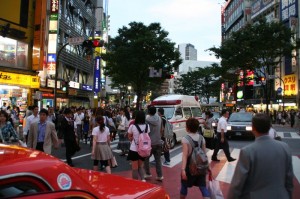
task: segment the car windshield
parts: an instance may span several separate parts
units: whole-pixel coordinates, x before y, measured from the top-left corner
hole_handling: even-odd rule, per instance
[[[165,116],[168,120],[172,118],[174,114],[175,108],[173,107],[157,107],[157,110],[159,108],[163,108],[164,110],[164,114]]]
[[[228,121],[231,122],[251,122],[252,120],[252,113],[232,113],[230,116]]]
[[[219,119],[220,117],[220,113],[218,112],[212,112],[213,114],[213,118],[215,119]]]

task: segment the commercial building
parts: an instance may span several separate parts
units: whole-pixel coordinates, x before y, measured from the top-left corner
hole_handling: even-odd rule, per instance
[[[283,23],[294,31],[297,37],[299,37],[298,15],[299,5],[298,0],[291,1],[277,0],[228,0],[222,8],[221,12],[222,34],[222,38],[225,39],[229,37],[232,32],[239,30],[248,23],[255,23],[258,19],[263,18],[270,22],[273,21],[279,21]],[[283,110],[283,106],[287,109],[298,109],[299,105],[299,56],[295,49],[294,57],[281,57],[282,62],[275,66],[274,70],[274,74],[269,74],[274,81],[270,98],[271,100],[269,110]],[[262,96],[262,85],[252,80],[246,85],[230,85],[226,83],[222,85],[221,100],[222,98],[224,103],[233,104],[240,106],[244,105],[254,107],[257,111],[266,110],[266,103]],[[255,77],[252,71],[246,72],[248,77]],[[241,75],[241,71],[236,71],[237,75],[243,78]],[[278,92],[282,96],[278,100]],[[231,96],[230,98],[226,98],[226,96]]]
[[[179,44],[178,47],[178,51],[179,49],[181,59],[186,60],[197,60],[197,49],[195,49],[194,45],[193,45],[189,43],[184,43],[186,44]]]
[[[22,118],[28,105],[33,103],[32,95],[34,94],[35,90],[40,87],[40,81],[38,76],[32,65],[33,63],[32,57],[33,51],[32,47],[34,12],[34,0],[23,0],[21,1],[5,1],[1,2],[0,11],[0,106],[2,106],[4,102],[11,107],[14,105],[20,107],[20,114]]]
[[[94,107],[94,96],[98,94],[95,90],[95,75],[100,76],[100,70],[96,72],[96,64],[94,50],[83,45],[82,42],[97,37],[102,39],[107,38],[107,35],[103,35],[103,27],[107,27],[104,23],[103,0],[47,0],[22,0],[18,1],[1,1],[0,14],[0,93],[1,97],[0,106],[5,102],[10,105],[17,105],[23,109],[29,105],[36,104],[41,107],[52,106],[62,107],[65,106],[77,106]],[[99,79],[98,88],[101,83]]]

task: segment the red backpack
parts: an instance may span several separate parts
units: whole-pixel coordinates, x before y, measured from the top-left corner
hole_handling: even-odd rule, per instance
[[[143,132],[137,124],[134,124],[135,126],[138,130],[140,134],[139,133],[138,143],[136,143],[137,149],[138,154],[142,157],[148,157],[150,156],[152,147],[151,146],[151,140],[149,134],[147,133],[148,129],[148,125],[146,123],[146,127],[144,131]]]

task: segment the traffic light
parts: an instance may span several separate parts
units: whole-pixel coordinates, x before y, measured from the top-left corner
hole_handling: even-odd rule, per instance
[[[104,45],[104,40],[100,40],[96,39],[94,40],[93,41],[93,45],[94,49],[96,47],[103,47]]]
[[[61,82],[61,89],[66,92],[68,88],[69,84],[69,81],[63,80]]]
[[[173,79],[174,78],[174,74],[165,74],[164,78],[167,79]]]
[[[85,40],[82,44],[83,47],[86,48],[90,48],[103,47],[104,45],[104,40],[95,39],[93,40]]]

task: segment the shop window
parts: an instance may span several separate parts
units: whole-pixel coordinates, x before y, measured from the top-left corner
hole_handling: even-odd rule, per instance
[[[27,64],[28,56],[28,44],[12,39],[8,38],[5,38],[0,36],[0,65],[3,66],[17,68],[23,68],[27,69],[28,67],[28,62]]]

